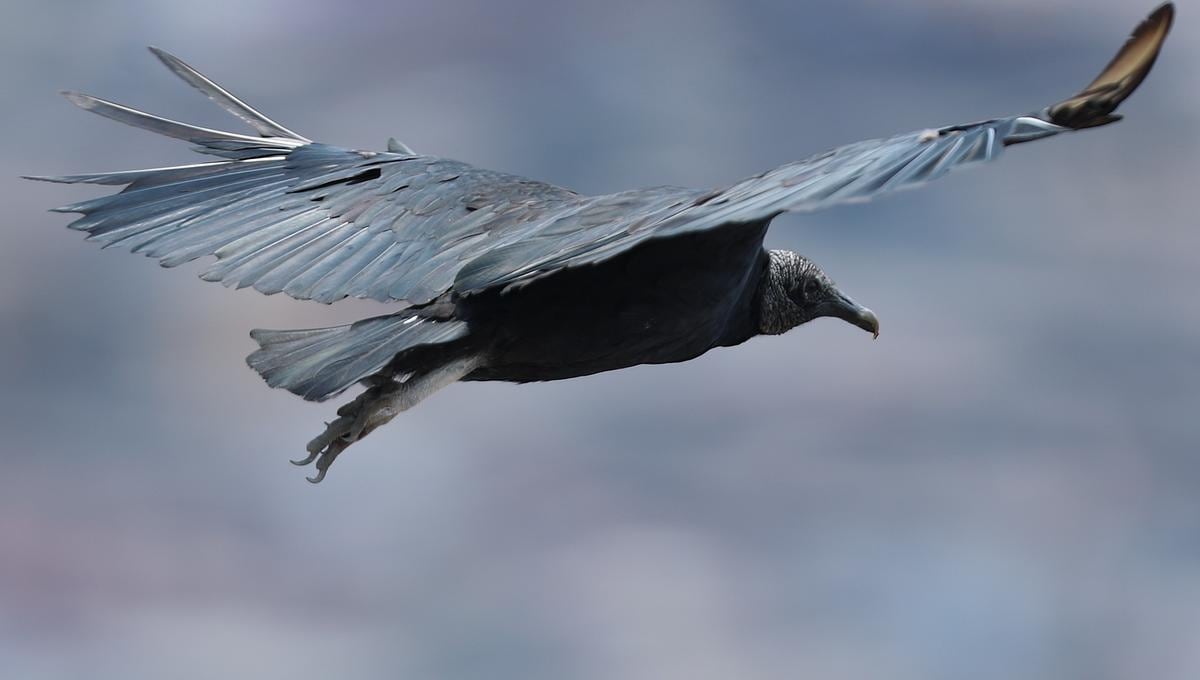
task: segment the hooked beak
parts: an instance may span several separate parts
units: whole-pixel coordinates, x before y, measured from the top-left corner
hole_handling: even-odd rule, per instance
[[[826,315],[839,318],[873,334],[874,339],[879,337],[879,321],[875,314],[869,309],[860,305],[839,292],[837,298],[832,304],[832,308]]]

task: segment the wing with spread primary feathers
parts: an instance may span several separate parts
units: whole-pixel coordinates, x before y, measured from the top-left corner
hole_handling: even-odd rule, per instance
[[[220,161],[149,170],[34,178],[58,182],[124,185],[122,192],[57,209],[83,215],[70,225],[106,246],[122,246],[157,259],[168,268],[209,254],[218,257],[203,279],[328,303],[349,296],[421,305],[449,291],[462,294],[522,285],[565,268],[599,263],[651,239],[680,237],[698,231],[764,220],[787,211],[811,211],[921,185],[955,169],[997,158],[1007,146],[1116,121],[1113,110],[1145,79],[1172,23],[1173,7],[1168,2],[1149,15],[1099,77],[1079,94],[1035,113],[934,129],[848,145],[708,193],[662,186],[590,198],[556,186],[414,152],[392,140],[386,152],[357,151],[311,142],[273,121],[169,54],[152,50],[177,75],[256,130],[257,136],[218,131],[168,120],[90,96],[67,92],[72,103],[114,120],[193,143],[195,149]]]
[[[347,296],[423,303],[447,290],[462,259],[488,232],[575,204],[579,198],[567,190],[449,160],[414,154],[395,142],[393,152],[360,152],[314,143],[273,122],[168,53],[153,50],[170,69],[257,130],[259,137],[223,132],[167,120],[86,95],[65,93],[75,105],[121,122],[193,143],[198,152],[225,158],[214,162],[137,171],[39,178],[57,182],[126,185],[122,192],[56,209],[83,215],[70,225],[105,246],[120,246],[156,258],[168,268],[209,254],[219,260],[201,276],[207,280],[328,303]]]

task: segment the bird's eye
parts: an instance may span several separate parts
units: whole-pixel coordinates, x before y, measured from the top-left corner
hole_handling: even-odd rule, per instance
[[[805,297],[813,297],[818,293],[820,286],[818,282],[814,279],[810,279],[804,284],[804,288],[803,290]]]

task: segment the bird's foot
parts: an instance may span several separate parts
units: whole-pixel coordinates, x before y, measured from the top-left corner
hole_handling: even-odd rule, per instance
[[[316,474],[306,479],[315,484],[323,480],[329,468],[340,454],[353,443],[363,438],[376,428],[392,419],[398,412],[393,403],[402,385],[391,379],[385,383],[375,385],[338,409],[336,419],[327,423],[325,431],[310,441],[307,446],[308,456],[303,459],[290,461],[295,465],[306,466],[315,462]]]

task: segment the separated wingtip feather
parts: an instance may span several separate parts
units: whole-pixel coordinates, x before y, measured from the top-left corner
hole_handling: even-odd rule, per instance
[[[72,91],[63,91],[63,95],[71,102],[82,109],[118,122],[152,132],[198,144],[197,150],[203,153],[221,156],[247,157],[262,156],[296,148],[308,143],[302,139],[277,137],[265,138],[204,128],[161,117],[96,97]],[[251,149],[251,154],[242,153]]]
[[[1141,83],[1153,67],[1173,23],[1175,10],[1173,2],[1166,2],[1158,7],[1134,29],[1130,37],[1101,73],[1078,94],[1046,109],[1050,120],[1056,124],[1076,129],[1099,126],[1121,119],[1112,113]]]
[[[148,45],[147,49],[174,74],[231,114],[242,120],[262,136],[267,137],[281,137],[307,143],[311,141],[274,121],[244,102],[181,59],[163,49]]]

